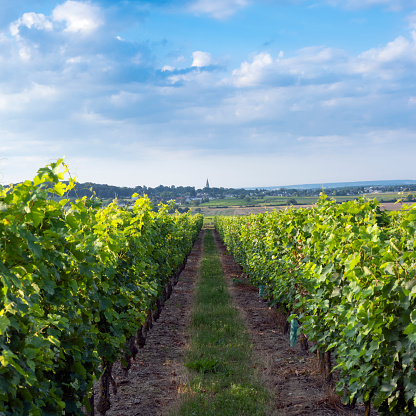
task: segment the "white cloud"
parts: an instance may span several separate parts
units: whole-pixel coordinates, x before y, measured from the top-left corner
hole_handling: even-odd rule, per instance
[[[229,17],[234,14],[240,9],[245,7],[249,4],[247,0],[197,0],[188,8],[193,12],[197,14],[207,14],[217,19],[224,19]]]
[[[20,18],[14,22],[10,26],[10,32],[12,36],[19,37],[19,31],[21,26],[24,26],[30,29],[32,27],[39,30],[53,30],[53,25],[49,18],[42,14],[37,14],[33,12],[26,13]]]
[[[54,24],[64,22],[67,27],[63,30],[67,32],[88,34],[94,31],[103,24],[102,16],[99,7],[90,4],[72,0],[69,0],[64,3],[56,6],[52,13],[51,17],[48,17],[43,14],[39,14],[32,12],[24,13],[22,17],[10,24],[10,32],[13,37],[20,38],[20,28],[23,26],[27,28],[32,29],[52,31],[54,28]]]
[[[330,48],[314,47],[300,49],[295,56],[285,59],[282,51],[278,54],[278,58],[274,59],[270,54],[265,52],[258,54],[253,57],[251,62],[243,62],[240,67],[232,72],[232,77],[225,82],[231,82],[238,87],[251,87],[269,84],[285,85],[303,80],[311,80],[319,78],[323,76],[327,76],[332,72],[342,73],[346,70],[343,67],[347,58],[346,54],[342,51]]]
[[[66,22],[66,32],[79,33],[87,34],[93,32],[103,24],[101,13],[98,7],[90,4],[71,0],[69,0],[55,8],[52,14],[53,20],[57,22]]]
[[[231,76],[223,81],[227,84],[232,84],[239,88],[256,87],[267,85],[285,86],[298,84],[323,83],[334,84],[343,79],[366,76],[366,83],[372,80],[376,82],[381,79],[394,81],[411,73],[416,73],[416,30],[411,30],[408,37],[400,36],[382,47],[370,49],[357,56],[348,55],[345,51],[332,48],[310,47],[298,50],[294,56],[285,58],[281,52],[275,60],[269,53],[263,52],[253,56],[251,61],[242,62],[239,68],[234,69]],[[331,105],[331,101],[327,101],[327,105]],[[364,89],[366,84],[362,84]]]
[[[233,71],[232,74],[235,85],[239,87],[248,87],[258,85],[262,80],[267,72],[268,69],[272,68],[274,62],[270,54],[266,53],[259,53],[261,54],[255,55],[251,63],[247,62],[243,62],[240,68]]]
[[[359,55],[354,61],[352,65],[353,70],[359,73],[368,74],[386,79],[396,78],[403,70],[408,70],[410,65],[415,72],[416,68],[416,31],[411,31],[409,39],[402,36],[397,37],[394,41],[390,42],[384,47],[371,49]]]
[[[210,65],[212,58],[210,53],[199,51],[194,51],[192,55],[193,58],[192,67],[204,67]]]
[[[30,110],[38,106],[42,103],[49,103],[56,99],[57,91],[54,87],[33,83],[29,88],[25,88],[23,91],[16,93],[6,93],[0,90],[0,109],[9,112],[17,112]]]

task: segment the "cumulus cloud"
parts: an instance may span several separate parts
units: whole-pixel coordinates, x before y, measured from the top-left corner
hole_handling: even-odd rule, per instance
[[[192,55],[193,60],[192,65],[192,67],[204,67],[210,65],[212,58],[210,53],[199,51],[194,51]]]
[[[247,0],[197,0],[189,6],[189,10],[194,13],[199,14],[206,14],[211,16],[217,19],[224,19],[229,17],[236,13],[240,9],[245,7],[249,4]]]
[[[22,27],[32,29],[50,31],[54,30],[59,23],[65,23],[64,32],[81,33],[87,34],[93,32],[103,24],[102,16],[99,7],[78,1],[69,0],[62,4],[57,5],[50,16],[46,16],[41,13],[36,13],[32,12],[24,13],[22,17],[10,24],[10,34],[16,38],[20,38],[20,31]]]
[[[325,83],[331,84],[343,80],[364,77],[375,81],[380,79],[389,80],[397,80],[403,76],[408,77],[410,73],[416,73],[416,30],[411,30],[408,37],[400,36],[380,48],[372,48],[356,56],[347,55],[345,51],[332,48],[316,47],[301,48],[293,57],[285,58],[281,54],[275,59],[271,54],[264,52],[254,55],[251,60],[241,63],[240,67],[233,70],[231,77],[225,80],[226,83],[231,83],[240,88],[255,87],[272,84],[283,86],[298,84]]]
[[[360,73],[388,79],[397,78],[402,72],[408,70],[416,71],[416,31],[412,30],[410,34],[410,38],[406,38],[402,36],[397,37],[394,41],[390,42],[384,47],[371,49],[359,55],[352,63],[353,70]]]
[[[264,52],[254,56],[251,63],[247,62],[248,61],[242,63],[240,69],[235,69],[232,73],[234,82],[236,86],[241,87],[245,87],[258,85],[263,80],[267,73],[272,67],[274,63],[274,61],[269,53]]]
[[[334,79],[330,77],[338,75],[346,71],[341,67],[345,64],[346,56],[345,52],[331,48],[315,47],[310,47],[299,50],[295,56],[290,58],[285,58],[282,51],[278,54],[277,58],[273,58],[269,53],[263,52],[256,55],[252,58],[251,62],[246,61],[241,64],[240,68],[233,70],[231,79],[226,80],[238,87],[253,87],[263,85],[270,83],[278,85],[288,85],[301,82],[306,82],[313,79],[318,80],[318,83],[328,81],[333,83]]]
[[[64,3],[56,7],[53,12],[52,15],[53,20],[57,22],[66,22],[65,32],[82,33],[88,34],[94,31],[103,24],[101,13],[99,7],[78,1],[69,0]]]
[[[53,26],[52,22],[46,16],[42,14],[38,14],[31,12],[27,13],[24,13],[22,17],[17,20],[10,25],[10,32],[12,36],[18,37],[19,35],[20,27],[23,26],[30,29],[32,27],[39,30],[52,30]]]

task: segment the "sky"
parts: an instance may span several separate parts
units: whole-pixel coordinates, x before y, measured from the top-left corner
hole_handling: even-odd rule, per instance
[[[416,0],[59,0],[0,0],[0,185],[34,178],[38,169],[63,157],[77,181],[126,186],[204,186],[208,177],[211,187],[255,187],[328,182],[405,179],[416,179]]]

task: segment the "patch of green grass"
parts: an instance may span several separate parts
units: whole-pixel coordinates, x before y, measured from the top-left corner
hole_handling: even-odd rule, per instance
[[[252,347],[246,328],[231,300],[224,278],[222,269],[213,237],[212,230],[206,229],[204,245],[204,253],[195,295],[195,303],[193,311],[191,325],[189,329],[191,337],[190,346],[185,365],[191,373],[180,408],[174,414],[178,416],[192,415],[205,416],[241,416],[245,415],[256,416],[269,414],[271,397],[254,372],[253,366]]]
[[[213,227],[214,223],[214,216],[212,215],[204,215],[203,224],[204,226],[209,227]]]

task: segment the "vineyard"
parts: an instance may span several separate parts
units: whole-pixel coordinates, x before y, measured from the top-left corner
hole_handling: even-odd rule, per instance
[[[416,207],[403,206],[401,211],[383,212],[377,201],[362,199],[338,204],[322,195],[316,206],[309,209],[288,209],[284,211],[240,217],[216,217],[215,225],[228,249],[269,303],[283,311],[290,322],[291,343],[295,343],[298,333],[304,346],[318,351],[328,380],[337,372],[336,387],[344,402],[353,406],[357,403],[364,403],[368,415],[372,406],[385,415],[401,415],[416,414],[416,310],[416,255],[415,251]]]
[[[64,180],[69,168],[60,160],[41,169],[33,180],[0,190],[0,290],[0,416],[104,415],[111,408],[110,385],[116,391],[116,382],[111,371],[118,360],[126,374],[165,302],[169,297],[202,226],[202,215],[168,214],[169,206],[161,205],[156,213],[147,197],[134,196],[135,202],[131,208],[120,208],[116,201],[104,207],[99,199],[82,197],[71,203],[65,197],[74,189],[75,179]],[[240,217],[215,217],[215,225],[228,250],[272,309],[277,307],[284,319],[292,347],[300,340],[303,349],[316,350],[328,384],[336,384],[337,392],[350,407],[364,403],[367,416],[373,406],[383,415],[416,415],[416,278],[416,206],[404,206],[398,211],[382,211],[377,200],[360,199],[339,204],[323,195],[315,206]],[[224,333],[244,335],[244,328],[204,313],[194,316],[192,323],[206,321],[209,341],[188,360],[187,368],[206,366],[186,388],[199,392],[204,401],[211,388],[212,400],[225,392],[225,381],[235,388],[235,359],[226,358]],[[203,261],[201,281],[213,286],[206,299],[221,295],[229,302],[212,241],[210,262]],[[211,382],[223,372],[225,379]],[[234,357],[237,347],[228,352]],[[241,345],[238,339],[229,345]],[[259,310],[255,300],[252,310]],[[226,312],[227,319],[236,312]],[[212,312],[213,307],[209,302],[207,310]],[[217,392],[212,386],[223,386]],[[250,372],[243,372],[251,380]]]
[[[171,291],[202,226],[202,216],[168,215],[168,207],[162,206],[154,213],[148,198],[137,198],[132,209],[122,209],[115,202],[103,208],[99,199],[81,198],[70,204],[64,197],[73,188],[76,180],[63,181],[68,169],[60,160],[39,170],[33,181],[26,181],[13,187],[0,188],[0,249],[2,261],[0,265],[0,415],[13,416],[83,415],[83,408],[91,415],[94,411],[93,381],[100,379],[100,394],[94,406],[103,415],[110,406],[109,385],[113,382],[111,371],[113,363],[120,357],[126,370],[137,353],[137,347],[143,346],[146,334]]]

